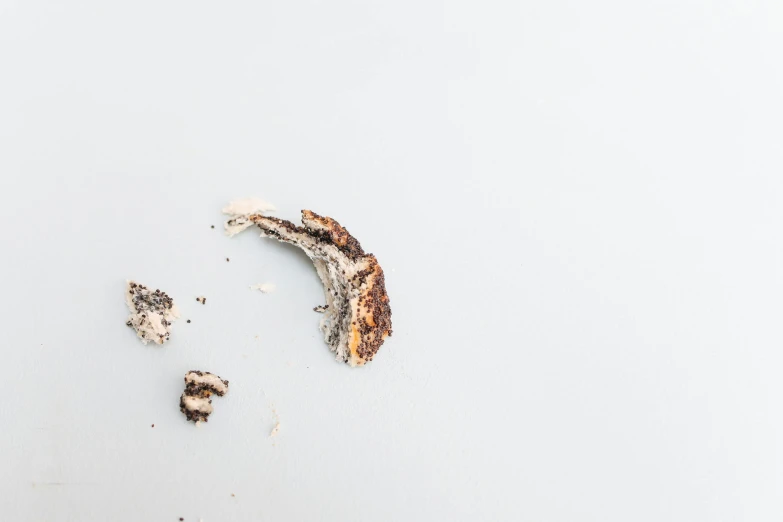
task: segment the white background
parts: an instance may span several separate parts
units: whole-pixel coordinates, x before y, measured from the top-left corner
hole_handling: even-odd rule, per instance
[[[0,314],[0,348],[4,393],[0,408],[0,519],[11,521],[365,521],[436,520],[627,521],[773,521],[783,517],[783,380],[781,242],[783,183],[783,3],[776,1],[346,1],[1,1],[0,6]],[[267,198],[290,220],[304,207],[339,219],[386,270],[395,331],[370,366],[355,370],[335,362],[317,330],[323,291],[304,254],[249,232],[231,240],[222,235],[220,209],[228,200],[246,195]],[[184,311],[169,345],[144,347],[124,325],[123,283],[129,277],[169,292]],[[190,369],[210,370],[232,381],[209,423],[196,428],[177,410],[183,375]],[[248,284],[277,283],[275,294],[251,292]],[[280,434],[268,437],[279,416]]]

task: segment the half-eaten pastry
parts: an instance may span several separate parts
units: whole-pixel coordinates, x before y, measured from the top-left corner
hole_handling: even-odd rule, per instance
[[[261,228],[261,237],[269,237],[298,246],[310,257],[323,284],[326,298],[321,326],[326,342],[338,359],[352,366],[361,366],[372,359],[386,338],[392,334],[391,311],[385,287],[384,273],[374,255],[365,253],[360,244],[348,231],[332,218],[320,216],[309,210],[302,210],[302,227],[291,222],[257,213],[245,215],[234,215],[225,224],[227,234],[231,236],[254,224]]]

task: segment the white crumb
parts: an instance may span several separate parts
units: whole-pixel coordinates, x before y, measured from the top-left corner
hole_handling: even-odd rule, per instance
[[[258,290],[264,293],[270,293],[276,291],[276,286],[271,283],[260,283],[262,284],[251,285],[249,288],[252,290]]]
[[[271,438],[275,437],[278,433],[281,425],[280,421],[280,417],[278,413],[274,404],[270,404],[272,412],[275,418],[276,423],[269,436]],[[262,393],[266,394],[262,389]]]
[[[267,214],[275,211],[276,207],[272,204],[258,198],[246,198],[232,201],[227,206],[222,209],[223,213],[233,217],[224,223],[224,227],[226,235],[233,236],[250,227],[252,223],[247,217],[252,214]]]
[[[259,198],[245,198],[232,201],[225,207],[221,210],[225,214],[235,216],[248,215],[256,213],[261,213],[261,214],[273,212],[277,210],[274,205]]]

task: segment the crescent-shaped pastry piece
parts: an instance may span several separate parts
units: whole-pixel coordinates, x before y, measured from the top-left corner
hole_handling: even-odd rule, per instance
[[[302,210],[302,227],[289,221],[256,213],[245,215],[235,215],[224,225],[228,235],[232,235],[254,224],[260,228],[262,237],[270,237],[299,247],[310,257],[323,284],[326,298],[325,314],[320,323],[325,340],[338,359],[352,366],[360,366],[372,360],[386,338],[392,334],[391,311],[385,286],[384,273],[374,255],[365,253],[360,244],[348,231],[332,218],[321,216],[309,210]]]

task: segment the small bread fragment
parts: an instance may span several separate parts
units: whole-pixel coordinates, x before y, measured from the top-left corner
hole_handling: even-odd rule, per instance
[[[209,416],[213,411],[212,401],[210,398],[213,393],[219,396],[225,395],[228,391],[229,380],[223,380],[218,376],[208,372],[194,371],[190,371],[185,376],[186,387],[180,401],[180,409],[186,416],[188,421],[198,422],[202,421],[207,422]]]
[[[272,283],[264,283],[260,284],[252,285],[250,287],[251,290],[258,290],[263,293],[273,293],[276,289],[276,285]]]
[[[348,231],[332,218],[321,216],[309,210],[302,210],[302,228],[289,221],[256,213],[248,215],[233,215],[226,223],[227,235],[233,235],[254,223],[260,228],[262,237],[269,237],[300,247],[311,259],[324,286],[326,305],[315,310],[325,312],[320,324],[326,341],[337,358],[353,366],[360,366],[371,361],[386,338],[392,334],[390,309],[383,271],[374,255],[365,253],[360,244]]]
[[[162,344],[170,339],[171,325],[180,316],[177,308],[174,304],[172,298],[158,289],[151,291],[145,286],[129,280],[126,285],[126,291],[125,295],[126,303],[131,313],[128,318],[126,326],[133,327],[141,341],[145,344],[150,341]]]

